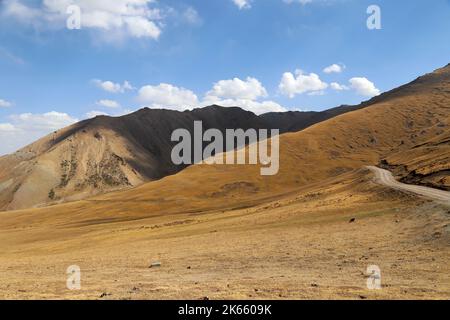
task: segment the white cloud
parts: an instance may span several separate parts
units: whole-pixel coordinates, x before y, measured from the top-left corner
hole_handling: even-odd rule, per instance
[[[243,9],[247,9],[251,8],[251,4],[252,0],[232,0],[236,6],[238,6],[240,10]],[[312,1],[314,0],[283,0],[284,3],[289,4],[295,3],[299,3],[303,5],[314,2]],[[323,0],[321,1],[325,1],[327,0]]]
[[[202,20],[200,16],[196,10],[192,7],[188,7],[183,13],[183,17],[186,22],[192,25],[198,25],[202,24]]]
[[[72,124],[79,120],[67,114],[54,111],[45,113],[41,114],[24,113],[17,115],[13,115],[9,116],[10,122],[0,124],[0,138],[2,142],[0,145],[0,154],[4,154],[13,152],[26,145],[31,143],[40,138],[54,131]]]
[[[321,91],[316,91],[308,92],[307,95],[310,96],[321,96],[325,95],[325,91],[323,90],[319,90]]]
[[[330,84],[331,89],[338,91],[350,90],[348,89],[350,88],[345,85],[342,85],[336,82],[334,82]]]
[[[95,103],[99,106],[110,108],[120,108],[120,104],[117,102],[113,100],[103,99],[105,100],[100,100]]]
[[[227,80],[221,80],[215,83],[212,89],[207,93],[201,105],[205,106],[214,104],[226,107],[240,107],[256,114],[260,114],[268,112],[281,112],[287,110],[274,101],[257,101],[268,96],[267,90],[263,86],[260,81],[252,77],[247,77],[245,81],[238,78]]]
[[[139,91],[138,100],[144,106],[155,108],[160,108],[184,111],[184,110],[198,107],[207,106],[215,104],[226,107],[240,107],[246,110],[259,114],[270,112],[281,112],[287,110],[274,101],[257,101],[268,96],[267,91],[257,79],[249,77],[244,80],[237,78],[229,80],[222,80],[215,83],[210,91],[209,90],[201,101],[193,91],[187,89],[174,86],[170,84],[163,83],[156,86],[149,85],[142,87]]]
[[[237,7],[241,10],[243,9],[247,9],[251,8],[251,1],[249,0],[232,0]]]
[[[156,86],[148,85],[144,86],[139,90],[138,99],[145,106],[153,108],[161,108],[178,110],[182,111],[188,109],[192,109],[199,105],[198,98],[195,93],[189,90],[171,85],[171,84],[162,83]]]
[[[303,5],[313,2],[313,0],[284,0],[282,1],[288,4],[295,3],[299,3]]]
[[[340,73],[345,69],[345,65],[333,64],[323,69],[323,72],[328,74],[333,73]]]
[[[161,30],[156,26],[154,22],[150,21],[143,17],[135,16],[131,17],[127,17],[122,20],[127,24],[128,32],[133,36],[137,38],[148,37],[156,39],[160,36]]]
[[[0,134],[3,133],[9,133],[16,132],[18,130],[15,126],[10,123],[0,123]]]
[[[135,109],[131,109],[125,108],[127,109],[121,109],[114,113],[112,116],[116,116],[117,117],[125,115],[132,113],[136,111]]]
[[[106,116],[110,114],[107,113],[102,111],[93,110],[91,111],[90,111],[86,113],[86,117],[90,119],[91,118],[93,118],[97,116],[104,115]]]
[[[381,93],[379,89],[377,89],[373,82],[369,81],[367,78],[363,77],[355,77],[349,80],[350,84],[350,87],[355,90],[357,94],[364,96],[372,97],[375,96],[379,95]]]
[[[81,28],[101,30],[108,34],[115,33],[122,35],[124,34],[132,37],[158,39],[161,33],[161,15],[158,9],[154,8],[150,8],[149,4],[154,4],[155,0],[116,0],[112,1],[100,0],[41,0],[38,6],[27,6],[23,0],[6,0],[4,4],[4,11],[5,15],[15,18],[24,23],[32,24],[36,26],[51,26],[59,28],[66,28],[67,8],[71,5],[76,5],[80,7],[82,13],[81,22]]]
[[[6,100],[0,99],[0,109],[1,107],[5,108],[13,106],[12,105],[12,103]]]
[[[328,87],[328,84],[322,81],[318,75],[314,73],[305,74],[300,70],[296,70],[295,75],[289,72],[284,73],[282,77],[281,81],[279,85],[279,89],[281,93],[292,98],[299,94],[315,92],[320,92],[324,90]]]
[[[126,91],[132,90],[136,89],[127,81],[123,81],[125,82],[123,84],[117,83],[115,83],[111,81],[104,81],[96,79],[94,79],[93,82],[97,87],[105,91],[112,93],[123,93]]]
[[[207,95],[212,97],[230,99],[238,99],[255,100],[261,97],[267,97],[267,92],[261,83],[261,82],[256,79],[251,77],[246,77],[248,78],[244,81],[238,78],[236,78],[229,80],[222,80],[215,83],[211,91],[208,92]]]
[[[27,22],[30,23],[35,20],[40,18],[42,13],[39,9],[34,9],[36,8],[29,7],[18,0],[6,0],[3,4],[4,9],[3,13],[8,16],[12,16],[23,22]]]
[[[25,113],[17,115],[11,115],[10,118],[16,128],[26,131],[41,131],[50,132],[64,127],[74,123],[78,121],[77,119],[70,116],[66,113],[62,113],[53,111],[42,114]]]
[[[97,110],[93,110],[86,113],[85,116],[85,117],[89,119],[98,116],[106,116],[117,117],[132,113],[133,112],[137,110],[125,109],[117,109],[112,112],[111,113]]]

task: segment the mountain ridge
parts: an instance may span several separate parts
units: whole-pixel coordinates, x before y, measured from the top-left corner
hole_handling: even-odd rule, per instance
[[[329,164],[327,170],[335,175],[366,163],[375,164],[397,151],[406,151],[433,138],[442,128],[438,126],[448,113],[445,108],[450,90],[450,65],[418,78],[410,83],[382,94],[356,106],[342,106],[319,113],[304,113],[268,114],[259,116],[236,107],[227,108],[214,106],[184,112],[165,110],[141,109],[134,113],[116,118],[101,116],[80,122],[47,136],[9,156],[0,157],[0,209],[12,210],[82,199],[106,192],[130,188],[180,172],[184,168],[173,165],[170,158],[170,152],[173,146],[169,141],[173,129],[186,128],[191,132],[194,120],[201,120],[205,129],[213,127],[221,130],[233,128],[261,128],[280,127],[285,141],[290,141],[288,149],[297,149],[295,153],[287,157],[303,161],[315,158],[318,164],[330,159],[341,165]],[[358,123],[369,114],[374,117],[356,132],[352,133],[340,130]],[[309,183],[315,170],[312,166],[310,171],[297,178],[300,184]],[[292,132],[300,133],[302,139],[292,141]],[[323,178],[330,175],[320,171]],[[292,173],[285,177],[290,182]],[[310,135],[312,131],[319,139]],[[399,122],[394,126],[393,119]],[[361,149],[365,154],[358,155]],[[347,138],[341,141],[339,136]],[[378,121],[375,128],[373,121]],[[365,161],[357,160],[358,156]]]
[[[268,119],[237,107],[224,107],[214,105],[189,111],[180,111],[144,108],[130,114],[119,117],[99,116],[79,122],[50,134],[10,155],[0,157],[0,209],[12,210],[82,199],[89,196],[136,186],[146,182],[160,179],[178,172],[186,167],[174,165],[171,160],[171,151],[175,143],[171,142],[171,134],[175,129],[184,128],[192,133],[194,121],[202,121],[204,129],[215,128],[223,132],[227,129],[270,129],[284,125],[281,129],[282,133],[301,129],[325,119],[322,112],[315,112],[313,119],[307,119],[312,113],[292,113],[283,123],[276,123],[275,118]]]

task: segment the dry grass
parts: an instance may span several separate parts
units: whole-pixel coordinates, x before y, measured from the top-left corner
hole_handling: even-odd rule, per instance
[[[46,208],[0,213],[0,298],[98,298],[103,293],[112,293],[107,298],[121,299],[146,298],[261,298],[450,298],[449,212],[447,208],[372,184],[368,171],[360,170],[363,166],[376,164],[383,158],[394,153],[407,154],[412,147],[431,140],[443,129],[438,124],[448,117],[449,94],[443,90],[450,73],[449,68],[422,79],[368,108],[342,115],[299,132],[281,135],[280,173],[275,176],[261,177],[258,166],[217,166],[195,165],[175,175],[128,190]],[[80,265],[83,273],[83,291],[69,292],[65,287],[65,269],[72,264]],[[379,291],[368,291],[365,286],[365,269],[370,264],[380,265],[385,286]],[[148,269],[149,263],[157,260],[163,262],[160,269]],[[356,218],[356,223],[348,223],[350,218]]]
[[[325,186],[318,186],[284,195],[277,200],[246,209],[211,211],[196,213],[153,214],[141,220],[119,221],[99,220],[81,224],[77,217],[64,223],[46,216],[29,224],[22,216],[8,227],[1,226],[0,285],[0,297],[8,299],[27,298],[50,299],[99,299],[103,292],[109,294],[103,299],[198,299],[205,296],[215,299],[322,299],[443,298],[448,300],[450,284],[448,259],[450,234],[448,208],[380,187],[372,183],[366,170],[346,175]],[[65,289],[66,268],[74,263],[82,268],[82,290],[73,292]],[[367,291],[365,270],[371,263],[380,266],[382,272],[383,290]],[[2,221],[14,220],[14,213],[2,213]],[[152,261],[161,261],[161,268],[148,268]],[[35,212],[29,212],[30,217],[41,216]],[[350,218],[356,218],[356,223],[349,223]]]

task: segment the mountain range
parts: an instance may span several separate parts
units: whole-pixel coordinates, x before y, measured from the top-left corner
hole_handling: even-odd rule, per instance
[[[398,88],[353,107],[345,106],[321,113],[283,113],[258,116],[237,108],[210,107],[184,112],[145,109],[119,118],[99,117],[81,122],[56,132],[10,155],[0,158],[0,197],[4,211],[0,213],[0,296],[7,298],[88,299],[358,299],[448,299],[450,266],[448,262],[450,238],[448,192],[399,184],[391,175],[404,182],[448,190],[450,163],[450,64]],[[281,127],[280,144],[280,167],[277,175],[261,176],[259,165],[220,165],[194,164],[187,167],[172,166],[170,159],[170,130],[181,127],[192,130],[194,120],[202,120],[205,128],[258,128]],[[67,266],[78,266],[82,272],[82,290],[72,291],[65,288]],[[369,266],[381,269],[382,290],[368,290]],[[387,185],[373,173],[387,167]],[[444,195],[438,201],[430,195]]]
[[[204,130],[215,128],[223,132],[227,129],[263,129],[279,129],[281,133],[297,131],[340,114],[359,108],[345,106],[322,112],[302,112],[270,113],[259,116],[238,107],[222,107],[215,105],[207,107],[183,112],[167,110],[155,110],[146,108],[121,117],[100,116],[77,123],[69,127],[57,131],[19,150],[13,154],[0,157],[0,210],[13,210],[85,198],[93,195],[137,186],[145,182],[157,180],[180,171],[187,166],[173,164],[171,160],[171,151],[175,144],[171,139],[172,132],[176,129],[182,128],[193,132],[194,121],[202,121]]]
[[[122,117],[99,116],[57,131],[31,144],[12,154],[0,158],[0,209],[7,210],[21,209],[83,199],[91,196],[124,189],[128,189],[178,173],[186,167],[173,165],[170,156],[174,144],[170,138],[174,129],[184,128],[192,132],[194,121],[202,120],[204,129],[215,128],[223,131],[228,128],[277,128],[283,133],[281,141],[281,173],[269,180],[282,181],[283,186],[298,185],[340,174],[367,164],[379,164],[390,167],[403,180],[446,189],[450,188],[448,176],[450,93],[450,65],[423,76],[408,84],[383,94],[356,106],[343,106],[321,112],[300,112],[270,113],[259,116],[236,107],[228,108],[214,106],[182,112],[165,110],[153,110],[146,108]],[[292,167],[301,162],[302,166],[293,172]]]

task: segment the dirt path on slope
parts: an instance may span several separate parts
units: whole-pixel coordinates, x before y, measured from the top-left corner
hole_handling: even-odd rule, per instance
[[[395,179],[390,171],[376,167],[372,166],[368,166],[367,168],[374,172],[378,183],[398,190],[410,192],[435,200],[444,202],[450,205],[450,192],[423,186],[405,184],[400,182]]]

